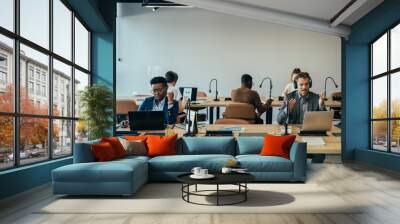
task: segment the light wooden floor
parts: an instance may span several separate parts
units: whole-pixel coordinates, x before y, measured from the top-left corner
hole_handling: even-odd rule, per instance
[[[0,202],[0,223],[27,223],[31,224],[70,223],[82,223],[87,224],[92,223],[119,224],[155,224],[159,223],[166,224],[195,223],[202,224],[218,224],[223,223],[236,224],[241,223],[245,224],[262,223],[302,223],[306,224],[319,223],[363,223],[396,224],[400,223],[400,175],[359,164],[351,163],[342,164],[338,163],[327,163],[323,164],[310,164],[308,182],[316,183],[335,193],[347,201],[364,201],[367,205],[361,213],[353,214],[235,214],[122,214],[36,214],[32,212],[53,200],[49,185],[40,187],[34,190]]]

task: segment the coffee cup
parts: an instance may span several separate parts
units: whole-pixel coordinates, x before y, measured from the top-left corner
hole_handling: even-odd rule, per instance
[[[208,169],[201,169],[200,172],[200,176],[207,176],[208,174]]]
[[[199,176],[200,174],[201,176],[200,172],[202,169],[202,167],[196,167],[192,168],[191,172],[195,175]]]
[[[222,167],[222,168],[221,172],[224,173],[229,173],[233,170],[231,168],[227,167]]]

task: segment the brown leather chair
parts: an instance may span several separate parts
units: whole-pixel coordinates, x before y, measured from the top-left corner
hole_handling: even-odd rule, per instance
[[[222,118],[224,119],[219,119],[215,121],[215,124],[238,124],[236,125],[245,124],[253,124],[255,123],[248,120],[238,119]]]
[[[116,116],[117,124],[119,124],[128,120],[128,112],[130,111],[134,111],[138,110],[138,105],[137,105],[135,100],[117,100],[116,103]]]
[[[243,103],[232,102],[228,104],[227,104],[225,112],[223,114],[223,118],[216,121],[215,124],[254,124],[256,120],[256,114],[254,106],[249,104]]]
[[[135,100],[117,100],[116,103],[116,114],[128,114],[129,111],[134,111],[138,110],[138,105],[137,105]]]
[[[198,91],[197,93],[197,97],[207,97],[207,94],[206,93],[202,91]]]

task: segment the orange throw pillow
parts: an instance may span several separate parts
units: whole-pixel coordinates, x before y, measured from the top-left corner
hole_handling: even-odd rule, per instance
[[[110,143],[114,151],[117,158],[125,157],[126,155],[126,151],[123,146],[120,142],[117,137],[103,137],[101,140],[101,142],[106,142]]]
[[[146,142],[145,141],[147,140],[148,136],[146,135],[141,135],[133,136],[125,135],[124,138],[129,141],[138,141],[138,140]]]
[[[166,155],[175,155],[176,153],[176,146],[177,134],[170,136],[155,136],[151,135],[147,137],[148,156],[152,157]]]
[[[290,158],[290,149],[292,145],[296,138],[296,135],[277,136],[270,135],[266,135],[264,138],[264,144],[262,149],[260,153],[260,155],[265,156],[279,156],[288,159]]]
[[[91,149],[97,161],[103,162],[104,161],[108,161],[116,159],[117,157],[115,154],[115,152],[111,144],[107,142],[102,142],[104,143],[97,144],[93,144],[91,145]]]

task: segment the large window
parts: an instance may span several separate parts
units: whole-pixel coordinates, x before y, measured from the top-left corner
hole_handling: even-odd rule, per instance
[[[79,92],[86,86],[90,85],[90,32],[86,26],[64,0],[0,0],[0,128],[0,170],[8,169],[53,159],[72,155],[74,142],[87,139],[85,124],[79,124]],[[14,25],[14,21],[20,22]]]
[[[390,29],[382,35],[370,45],[371,57],[371,75],[370,79],[371,85],[371,139],[371,149],[396,153],[400,153],[400,74],[400,23],[398,25]]]

